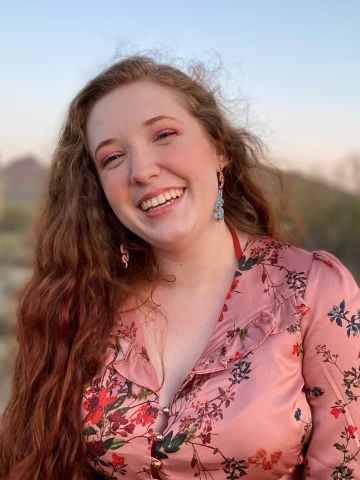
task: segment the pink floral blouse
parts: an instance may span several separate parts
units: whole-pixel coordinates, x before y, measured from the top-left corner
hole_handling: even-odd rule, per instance
[[[335,479],[360,479],[360,291],[351,275],[336,258],[325,252],[312,253],[271,240],[252,239],[248,243],[239,263],[216,327],[203,354],[173,399],[168,416],[168,426],[161,436],[152,428],[159,412],[157,374],[147,355],[135,313],[120,314],[115,333],[110,344],[106,365],[85,389],[81,411],[88,461],[93,468],[107,478],[182,480],[191,478],[218,480],[245,478],[253,480],[309,478],[318,480]]]

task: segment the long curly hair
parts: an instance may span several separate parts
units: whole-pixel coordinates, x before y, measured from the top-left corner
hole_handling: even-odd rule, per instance
[[[200,64],[192,67],[188,73],[147,56],[131,56],[113,65],[89,82],[71,103],[53,160],[45,209],[40,222],[33,274],[22,294],[18,310],[18,334],[19,350],[16,363],[13,391],[2,421],[0,445],[0,479],[5,480],[75,480],[96,478],[96,474],[86,466],[80,411],[84,385],[96,375],[104,361],[108,342],[118,310],[130,293],[139,292],[144,285],[155,286],[159,280],[159,273],[150,246],[124,227],[112,211],[103,192],[86,140],[86,127],[90,112],[98,100],[119,87],[139,81],[148,81],[172,90],[181,100],[188,111],[204,128],[210,140],[222,148],[229,162],[224,171],[225,177],[224,196],[227,220],[234,228],[252,235],[271,236],[279,240],[283,239],[278,213],[272,205],[269,176],[271,168],[265,167],[262,142],[249,131],[232,124],[217,98],[216,93],[205,81],[205,68]],[[131,257],[129,268],[124,270],[120,261],[119,244],[127,243]]]

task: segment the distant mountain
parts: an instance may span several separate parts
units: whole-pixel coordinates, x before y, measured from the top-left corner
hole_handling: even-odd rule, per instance
[[[46,188],[48,177],[48,169],[41,165],[34,156],[29,155],[17,159],[2,169],[2,183],[4,199],[5,204],[11,202],[37,202],[43,198]]]

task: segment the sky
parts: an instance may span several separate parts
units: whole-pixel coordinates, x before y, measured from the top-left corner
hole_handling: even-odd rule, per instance
[[[86,82],[112,63],[118,52],[140,51],[157,49],[188,60],[214,58],[214,52],[220,55],[228,75],[223,78],[225,91],[230,95],[236,93],[248,110],[249,123],[267,144],[275,163],[292,168],[326,174],[353,155],[360,155],[360,2],[356,0],[285,0],[183,0],[179,2],[150,0],[109,0],[102,2],[90,0],[34,1],[1,0],[0,11],[0,160],[4,165],[24,154],[33,153],[45,164],[49,164],[69,103]]]

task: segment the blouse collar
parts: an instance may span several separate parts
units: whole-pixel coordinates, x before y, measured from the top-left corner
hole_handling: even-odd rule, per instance
[[[253,238],[251,237],[240,256],[235,273],[216,326],[204,351],[189,375],[191,377],[197,374],[206,374],[225,369],[230,361],[239,360],[261,345],[269,335],[279,333],[299,321],[309,310],[303,298],[303,292],[292,288],[286,280],[286,271],[295,267],[298,260],[287,268],[280,261],[283,257],[287,263],[291,257],[289,250],[293,247],[268,239]],[[127,379],[155,391],[159,388],[156,372],[146,352],[144,339],[135,310],[119,313],[119,318],[113,335],[118,338],[118,352],[113,364],[115,369]],[[304,270],[304,259],[302,258],[298,268]],[[121,348],[121,343],[128,345],[125,351]],[[271,284],[276,285],[276,289],[271,288]],[[234,233],[239,244],[238,236]],[[311,263],[309,253],[308,262]]]

